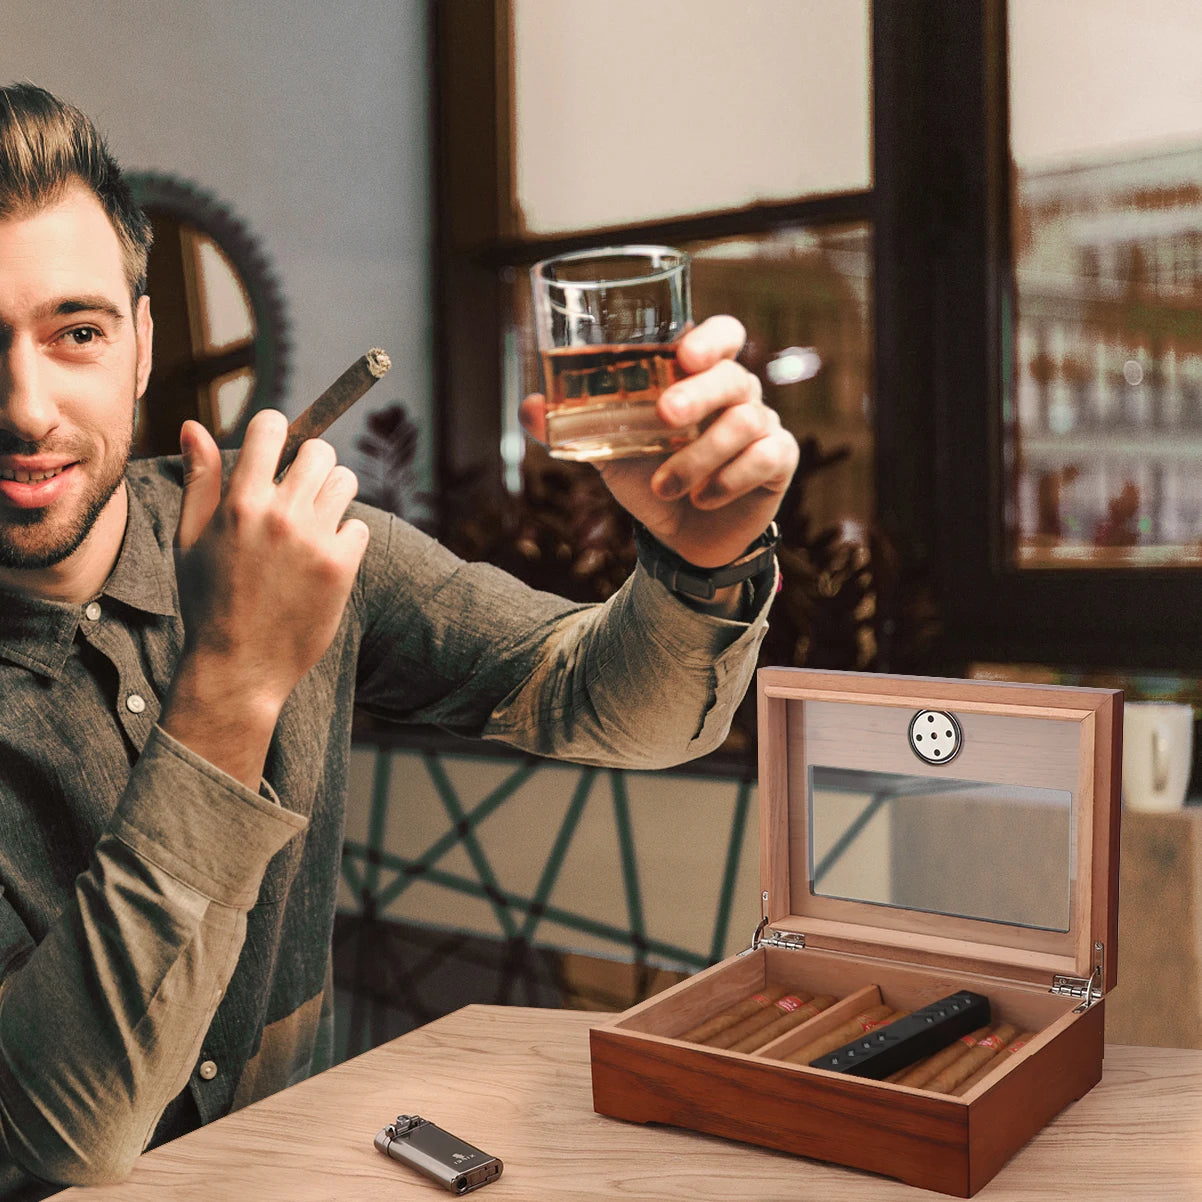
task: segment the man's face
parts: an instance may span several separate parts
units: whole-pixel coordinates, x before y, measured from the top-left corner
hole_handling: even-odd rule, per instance
[[[98,200],[83,185],[73,185],[59,202],[29,215],[0,220],[0,575],[69,565],[91,533],[113,545],[104,549],[114,560],[124,529],[125,506],[122,479],[130,448],[135,402],[145,389],[150,367],[151,326],[146,297],[133,310],[118,237]]]

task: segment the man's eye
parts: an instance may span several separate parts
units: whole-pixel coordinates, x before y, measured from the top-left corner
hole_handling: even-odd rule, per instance
[[[77,327],[65,332],[64,337],[72,344],[78,346],[88,346],[95,342],[100,336],[100,332],[94,327]]]

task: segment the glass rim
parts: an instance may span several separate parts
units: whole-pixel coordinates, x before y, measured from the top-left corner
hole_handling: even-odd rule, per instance
[[[535,263],[530,270],[535,281],[550,286],[556,285],[591,290],[650,282],[667,278],[692,262],[688,252],[670,246],[646,244],[629,244],[584,249],[548,257]],[[555,264],[566,263],[594,258],[633,258],[637,256],[645,257],[660,256],[673,256],[676,261],[670,265],[631,276],[598,280],[560,280],[545,276],[545,269]]]

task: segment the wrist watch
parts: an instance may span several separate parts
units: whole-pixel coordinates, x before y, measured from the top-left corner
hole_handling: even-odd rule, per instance
[[[774,561],[774,553],[780,537],[778,525],[775,521],[734,560],[726,565],[714,568],[699,567],[682,558],[655,538],[642,524],[635,521],[635,544],[638,561],[647,572],[671,591],[697,601],[711,601],[719,589],[751,579],[768,569]]]

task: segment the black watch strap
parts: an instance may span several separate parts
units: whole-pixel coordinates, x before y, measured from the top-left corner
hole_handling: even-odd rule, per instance
[[[638,560],[647,572],[673,592],[700,601],[712,601],[718,590],[753,578],[768,570],[774,562],[775,549],[779,541],[779,529],[775,521],[740,556],[730,563],[716,568],[702,568],[690,563],[662,544],[641,523],[635,522],[635,543]]]

